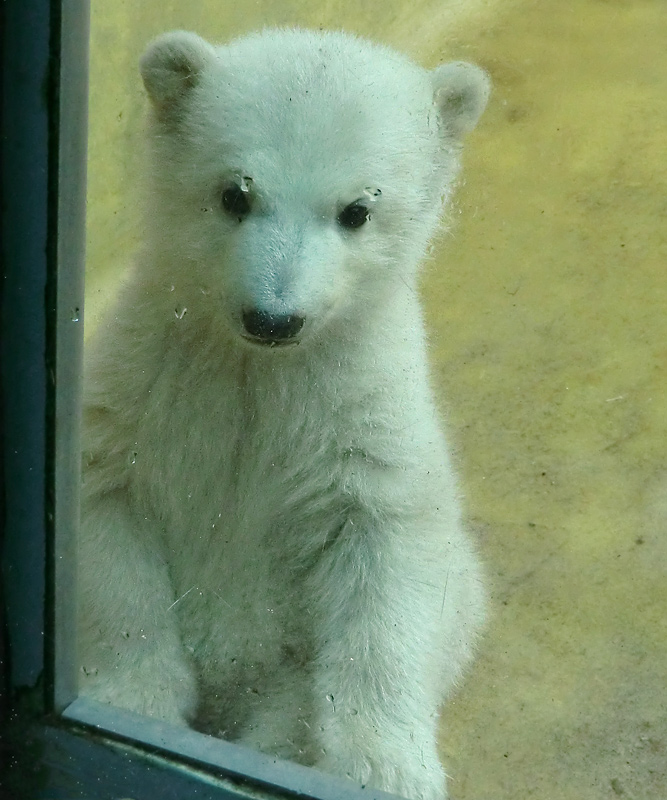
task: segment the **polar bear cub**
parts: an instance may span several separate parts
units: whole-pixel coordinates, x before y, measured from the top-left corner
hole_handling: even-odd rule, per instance
[[[428,72],[387,48],[344,34],[270,29],[218,48],[185,31],[166,34],[151,43],[140,64],[151,106],[149,171],[144,246],[114,308],[88,350],[86,371],[80,589],[81,692],[101,701],[211,733],[411,798],[444,799],[447,791],[436,747],[438,708],[461,675],[482,620],[484,601],[477,560],[462,526],[457,486],[432,396],[417,285],[417,270],[458,170],[461,139],[476,123],[487,101],[488,80],[480,68],[455,62]]]

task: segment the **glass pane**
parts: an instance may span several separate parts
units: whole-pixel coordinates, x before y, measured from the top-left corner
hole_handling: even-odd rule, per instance
[[[409,797],[445,798],[445,768],[451,798],[662,796],[666,792],[664,698],[667,657],[664,524],[665,510],[664,238],[657,223],[664,205],[664,15],[658,3],[545,2],[385,3],[210,2],[92,4],[86,294],[86,372],[80,589],[81,691],[98,700],[243,744]],[[491,102],[474,132],[487,95],[483,73],[451,62],[479,64],[492,78]],[[175,36],[147,49],[154,37],[177,29],[202,35]],[[275,26],[305,26],[312,36],[275,31]],[[485,592],[489,596],[483,635],[478,639]],[[259,38],[227,43],[269,26]]]

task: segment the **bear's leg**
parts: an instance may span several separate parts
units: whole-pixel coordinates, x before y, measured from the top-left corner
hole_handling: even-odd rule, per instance
[[[406,521],[378,520],[378,514],[357,507],[335,542],[327,549],[310,578],[309,596],[320,648],[314,664],[315,722],[323,752],[316,765],[323,770],[350,777],[355,781],[416,800],[445,800],[447,780],[437,755],[436,734],[441,672],[436,673],[434,650],[439,631],[442,587],[431,584],[433,577],[416,543],[420,540],[419,531],[406,528]]]
[[[174,600],[166,563],[160,554],[158,532],[149,521],[138,518],[130,509],[123,492],[118,492],[87,498],[82,505],[82,528],[79,547],[79,584],[78,588],[80,689],[82,693],[102,702],[174,723],[185,724],[195,708],[196,690],[194,674],[182,646],[172,605]]]
[[[305,671],[291,667],[277,667],[272,673],[270,686],[263,695],[257,698],[244,734],[238,741],[266,753],[311,766],[322,753],[314,751],[318,744],[318,739],[313,728],[311,694],[308,689],[310,680]]]

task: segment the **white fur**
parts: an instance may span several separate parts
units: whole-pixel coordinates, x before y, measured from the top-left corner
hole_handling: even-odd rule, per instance
[[[436,753],[437,710],[467,663],[484,612],[479,568],[460,522],[458,492],[429,386],[423,325],[416,288],[417,268],[457,171],[460,135],[473,127],[486,102],[488,83],[480,69],[454,63],[429,73],[387,49],[344,34],[269,30],[216,49],[193,34],[169,33],[152,44],[142,60],[142,75],[153,106],[151,134],[153,157],[143,253],[112,314],[98,332],[87,357],[80,615],[82,691],[103,701],[230,738],[412,798],[445,799],[445,778]],[[242,339],[241,310],[248,307],[306,316],[296,344],[276,349]],[[251,177],[252,210],[241,222],[222,209],[223,187]],[[343,228],[336,219],[344,207],[362,197],[371,219],[356,231]]]

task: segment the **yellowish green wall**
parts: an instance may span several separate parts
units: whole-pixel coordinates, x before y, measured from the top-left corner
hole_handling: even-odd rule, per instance
[[[396,45],[429,67],[449,58],[473,59],[490,70],[496,89],[481,127],[468,140],[464,182],[458,194],[453,235],[441,239],[426,270],[424,286],[435,376],[459,455],[471,527],[476,531],[492,588],[495,608],[478,662],[443,720],[443,745],[453,800],[594,800],[620,797],[651,800],[667,798],[667,303],[665,220],[667,201],[667,15],[664,0],[528,0],[297,2],[278,0],[252,3],[92,0],[87,319],[93,322],[140,238],[137,191],[142,162],[143,97],[135,64],[146,42],[159,31],[186,27],[219,42],[250,29],[279,23],[344,28]]]

